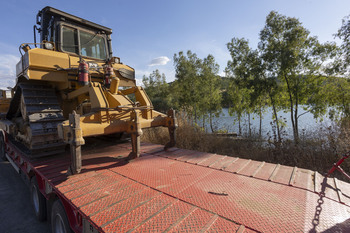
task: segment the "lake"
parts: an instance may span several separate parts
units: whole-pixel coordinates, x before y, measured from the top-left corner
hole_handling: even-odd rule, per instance
[[[236,116],[230,116],[228,112],[228,108],[224,108],[220,116],[214,118],[213,123],[215,129],[220,130],[220,129],[238,133],[239,131],[238,122]],[[317,127],[326,126],[330,126],[332,123],[328,116],[324,116],[322,121],[315,119],[311,113],[306,113],[299,117],[299,132],[300,134],[304,128],[306,131],[314,129]],[[272,129],[271,122],[273,122],[272,115],[272,108],[268,108],[266,112],[263,114],[262,125],[262,135],[266,136],[269,131],[271,136]],[[286,131],[288,137],[292,137],[292,126],[290,118],[290,112],[279,111],[278,116],[283,119],[286,123],[285,131]],[[259,133],[259,116],[255,114],[251,114],[251,126],[252,132]],[[241,120],[242,135],[248,134],[248,116],[244,115]],[[298,112],[301,114],[305,112],[300,106]],[[208,132],[212,132],[210,130],[209,122],[206,125]]]

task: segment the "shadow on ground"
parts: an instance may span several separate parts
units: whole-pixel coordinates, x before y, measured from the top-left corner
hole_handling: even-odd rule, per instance
[[[10,163],[1,161],[0,165],[0,226],[1,232],[6,233],[45,233],[50,232],[50,225],[46,222],[41,222],[37,221],[30,202],[30,194],[29,189],[18,174],[14,170]]]

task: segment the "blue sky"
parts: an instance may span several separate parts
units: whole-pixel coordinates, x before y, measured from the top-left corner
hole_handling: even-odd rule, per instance
[[[173,81],[175,77],[173,62],[173,55],[178,52],[190,50],[202,58],[212,53],[220,67],[221,74],[230,58],[226,45],[233,37],[244,37],[248,39],[252,47],[256,48],[259,38],[259,32],[263,28],[266,16],[272,9],[284,15],[298,18],[308,30],[322,42],[334,41],[333,35],[341,25],[341,20],[350,13],[350,0],[248,0],[244,1],[230,0],[179,0],[175,1],[159,0],[138,1],[134,0],[95,1],[67,0],[53,1],[29,0],[12,0],[10,1],[3,1],[0,10],[0,19],[2,23],[0,42],[0,87],[14,86],[15,80],[15,65],[18,61],[20,56],[18,48],[21,43],[33,42],[33,27],[38,10],[48,5],[113,29],[112,40],[114,55],[120,57],[122,62],[135,68],[137,79],[141,80],[143,75],[149,75],[153,70],[158,69],[166,75],[168,81]]]

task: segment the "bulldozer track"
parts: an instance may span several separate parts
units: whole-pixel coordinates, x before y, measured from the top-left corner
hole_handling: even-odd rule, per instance
[[[29,82],[27,83],[20,83],[17,87],[16,93],[11,104],[7,118],[11,119],[21,115],[23,119],[24,123],[27,127],[26,134],[26,140],[25,140],[17,135],[13,135],[17,141],[21,141],[25,146],[29,156],[33,158],[36,158],[64,152],[66,144],[58,137],[57,129],[57,125],[64,121],[63,113],[61,109],[54,89],[48,85],[40,83]]]

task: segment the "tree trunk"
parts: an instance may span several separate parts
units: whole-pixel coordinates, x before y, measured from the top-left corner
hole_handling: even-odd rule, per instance
[[[295,144],[298,144],[299,142],[299,138],[298,123],[298,98],[296,94],[295,108],[295,112],[294,116],[295,120],[295,134],[294,136]]]
[[[251,137],[251,126],[250,117],[250,113],[248,113],[248,129],[249,137]]]
[[[279,124],[278,117],[275,104],[274,100],[272,96],[270,96],[271,101],[273,109],[273,115],[274,113],[276,127],[277,133],[277,138],[280,143],[281,141],[280,129]]]
[[[209,117],[210,125],[212,133],[214,133],[214,131],[212,121],[212,113],[210,110]]]
[[[241,135],[241,116],[238,116],[239,130],[239,135]]]
[[[262,136],[262,112],[261,107],[260,105],[259,116],[259,138],[263,137]]]
[[[202,127],[205,131],[206,133],[205,120],[205,115],[203,115],[202,126]]]
[[[195,123],[197,126],[197,110],[195,106],[194,111],[195,119]]]
[[[289,82],[289,81],[285,74],[284,76],[287,86],[288,93],[289,95],[290,105],[291,119],[293,131],[294,143],[297,144],[298,142],[298,132],[296,128],[296,120],[298,120],[294,118],[295,114],[298,111],[296,110],[294,111],[293,95]]]

